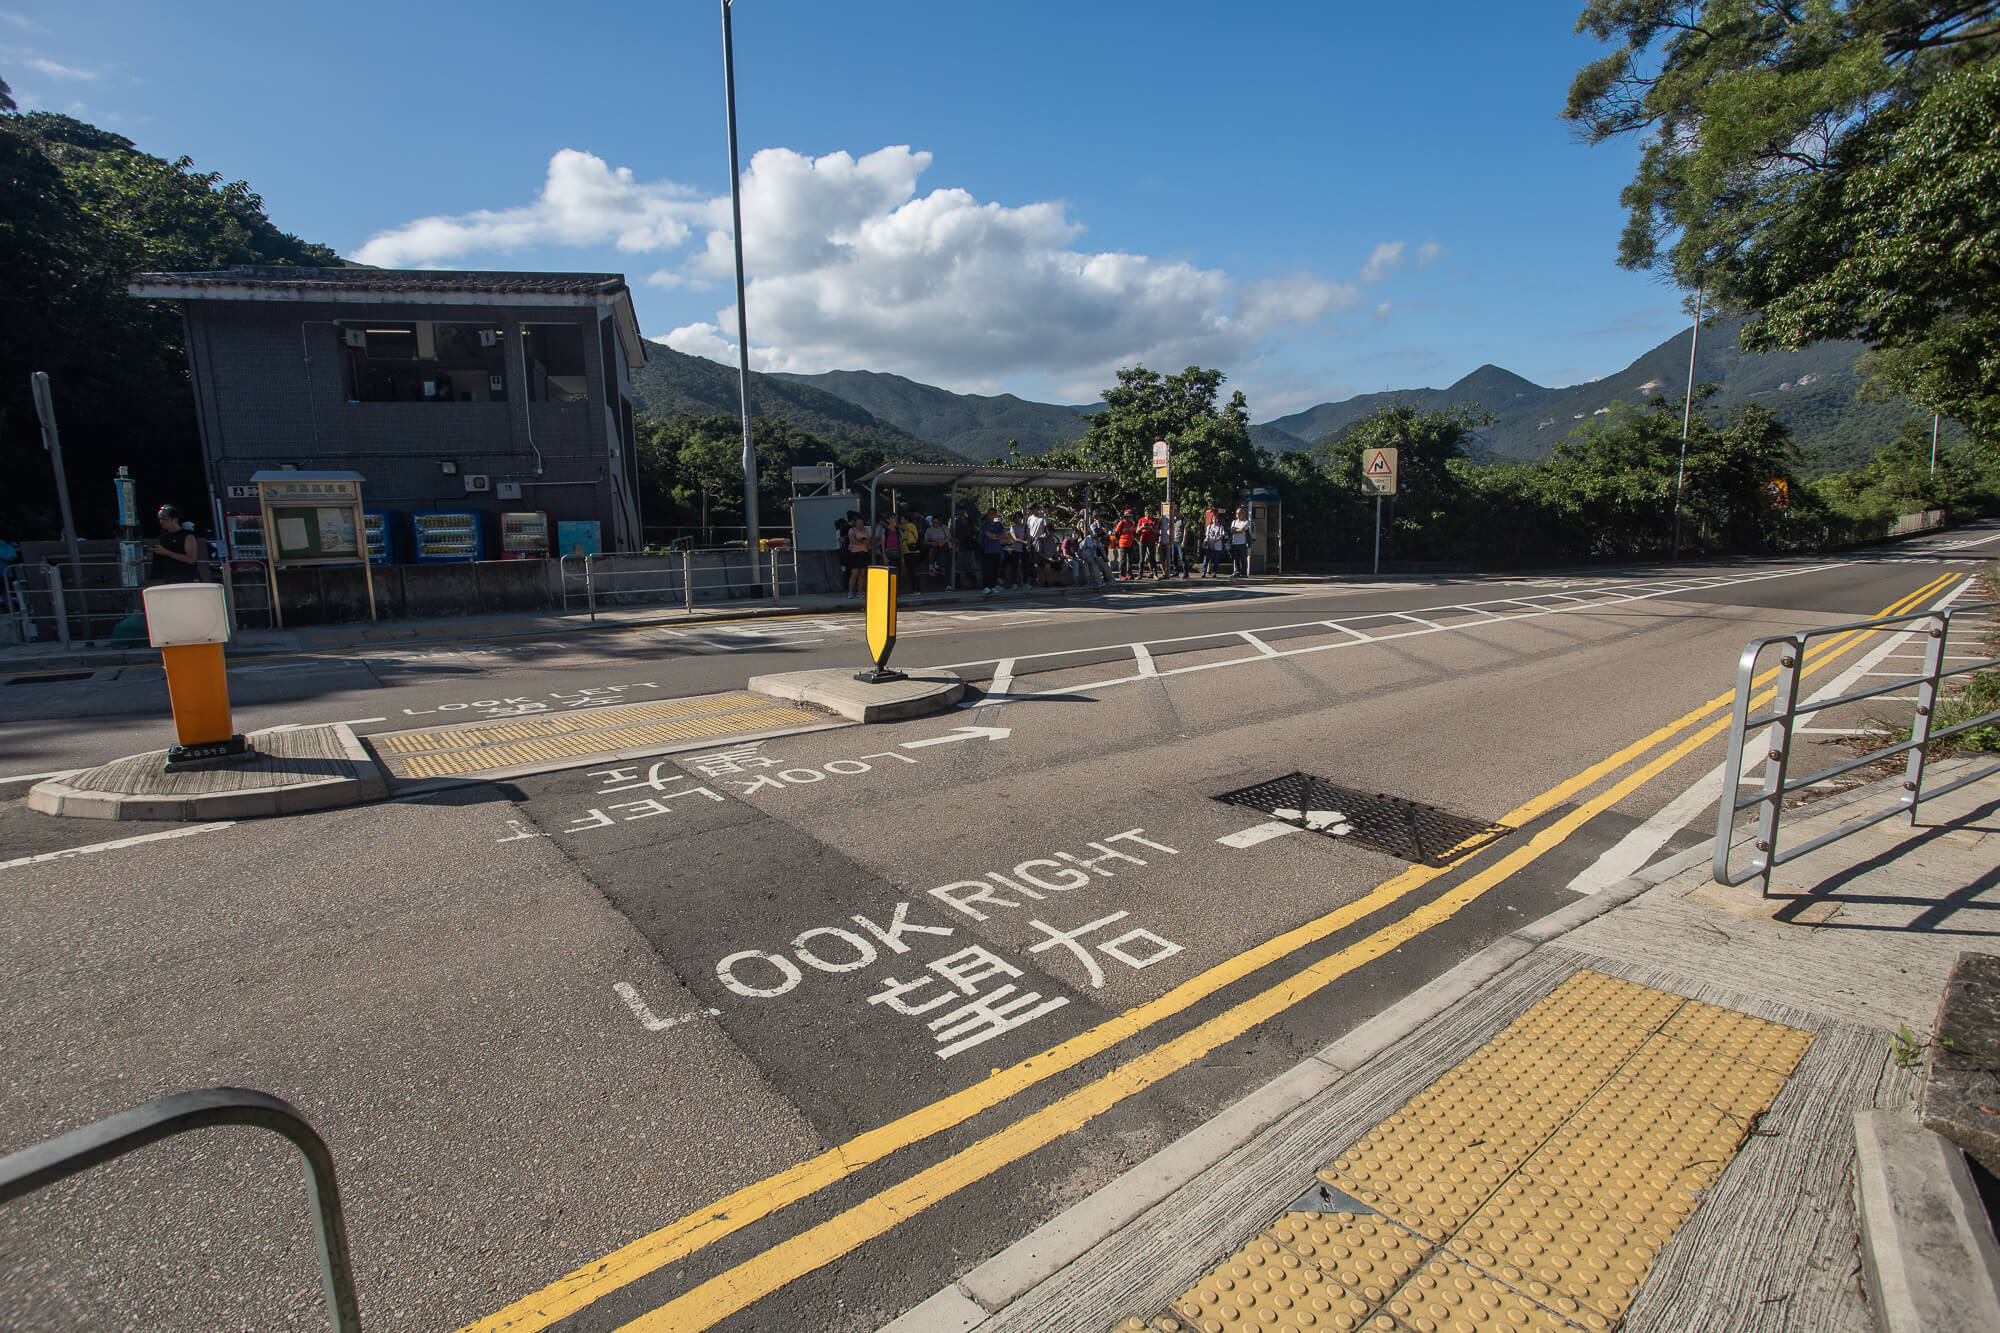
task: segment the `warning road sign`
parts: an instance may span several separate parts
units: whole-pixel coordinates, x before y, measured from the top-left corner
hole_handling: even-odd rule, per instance
[[[1364,452],[1361,490],[1364,495],[1384,496],[1397,494],[1398,450],[1393,448],[1373,448]]]

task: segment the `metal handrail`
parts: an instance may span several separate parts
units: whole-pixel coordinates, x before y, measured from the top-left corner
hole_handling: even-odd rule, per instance
[[[1941,796],[2000,771],[1997,763],[1928,793],[1922,787],[1930,743],[2000,719],[2000,709],[1936,731],[1930,727],[1941,681],[2000,666],[2000,657],[1948,669],[1943,666],[1954,617],[2000,609],[2000,602],[1986,602],[1876,618],[1752,640],[1740,657],[1713,861],[1714,880],[1733,887],[1761,877],[1762,896],[1769,897],[1772,871],[1838,839],[1903,814],[1913,825],[1921,800]],[[1924,671],[1892,682],[1801,705],[1798,695],[1809,642],[1822,637],[1876,631],[1919,622],[1928,624]],[[1875,749],[1862,756],[1804,777],[1788,777],[1797,719],[1844,705],[1914,688],[1918,691],[1910,739]],[[1812,785],[1899,755],[1907,755],[1904,781],[1897,805],[1849,822],[1794,848],[1779,849],[1785,798]],[[1761,788],[1748,798],[1740,795],[1747,739],[1754,730],[1769,728]],[[1738,874],[1730,865],[1736,816],[1753,807],[1759,810],[1751,863]],[[1783,645],[1776,682],[1769,694],[1755,694],[1759,660],[1772,645]],[[1777,701],[1769,711],[1752,718],[1750,707],[1766,699]]]
[[[336,1333],[359,1333],[360,1324],[347,1238],[331,1153],[303,1117],[283,1100],[255,1090],[225,1087],[186,1092],[151,1101],[0,1158],[0,1205],[170,1136],[230,1124],[268,1129],[291,1142],[305,1158],[307,1196],[312,1209],[329,1316]]]
[[[764,552],[737,547],[652,554],[605,553],[562,556],[558,564],[564,611],[571,610],[572,597],[579,597],[594,622],[600,598],[658,596],[657,601],[679,601],[692,614],[699,594],[722,592],[733,594],[739,587],[765,586],[767,598],[775,605],[781,600],[785,578],[788,574],[795,593],[798,589],[797,555],[787,546]],[[738,583],[727,563],[716,569],[697,567],[698,556],[746,557],[748,583]],[[632,579],[664,579],[660,582],[633,584]]]

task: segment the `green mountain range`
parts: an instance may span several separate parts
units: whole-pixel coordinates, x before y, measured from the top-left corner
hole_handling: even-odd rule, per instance
[[[1702,327],[1696,351],[1694,382],[1718,387],[1700,409],[1713,413],[1749,402],[1759,402],[1790,428],[1800,444],[1817,453],[1809,474],[1859,467],[1893,439],[1905,419],[1926,414],[1905,400],[1866,403],[1855,396],[1863,381],[1854,365],[1866,348],[1859,342],[1826,342],[1797,353],[1743,354],[1737,341],[1744,319],[1721,319]],[[1533,462],[1547,457],[1562,438],[1618,401],[1637,406],[1656,395],[1679,401],[1687,392],[1690,332],[1682,332],[1655,347],[1615,374],[1579,385],[1548,389],[1500,367],[1485,364],[1445,389],[1426,388],[1362,395],[1279,418],[1268,424],[1302,440],[1317,442],[1392,402],[1405,401],[1427,408],[1473,404],[1493,414],[1495,421],[1477,433],[1478,444],[1496,458]]]
[[[834,371],[815,375],[751,373],[752,413],[777,417],[836,443],[872,445],[893,456],[922,461],[985,461],[1004,456],[1011,440],[1033,456],[1082,434],[1082,415],[1103,406],[1043,404],[1013,396],[960,394],[891,374],[867,371]],[[1677,401],[1687,390],[1689,333],[1684,331],[1661,343],[1612,376],[1580,384],[1549,389],[1495,365],[1484,365],[1444,389],[1420,388],[1361,395],[1253,425],[1252,441],[1272,452],[1308,448],[1391,402],[1410,402],[1422,407],[1477,405],[1496,419],[1477,433],[1476,458],[1524,461],[1545,459],[1566,435],[1620,401],[1638,406],[1657,394]],[[1741,319],[1720,319],[1701,328],[1695,368],[1695,383],[1719,386],[1702,410],[1714,412],[1752,401],[1765,405],[1815,455],[1808,474],[1860,467],[1891,440],[1905,420],[1924,414],[1908,401],[1862,402],[1855,363],[1866,347],[1857,342],[1827,342],[1798,353],[1743,354],[1738,347]],[[648,366],[635,374],[636,407],[647,416],[684,411],[736,412],[736,371],[653,343]],[[1947,437],[1961,440],[1964,433],[1948,425]]]

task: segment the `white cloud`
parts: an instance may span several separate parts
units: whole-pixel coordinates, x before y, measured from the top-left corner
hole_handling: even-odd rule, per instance
[[[541,193],[532,205],[424,218],[375,235],[354,254],[359,262],[387,267],[438,266],[447,261],[478,252],[507,252],[534,245],[586,245],[612,243],[623,252],[644,252],[675,248],[687,239],[691,222],[706,215],[710,205],[691,197],[690,191],[670,183],[640,184],[629,168],[613,168],[593,154],[565,148],[551,158]]]
[[[1385,301],[1378,304],[1373,311],[1373,321],[1378,327],[1388,324],[1392,307],[1390,302]]]
[[[1419,268],[1428,268],[1444,257],[1447,252],[1444,247],[1433,241],[1428,241],[1419,246],[1416,252],[1417,264]]]
[[[0,11],[0,21],[24,32],[34,32],[42,30],[39,24],[27,17],[18,13],[7,11]]]
[[[96,72],[63,65],[43,57],[31,57],[24,62],[30,67],[47,76],[58,79],[87,81],[94,80],[99,76]]]
[[[758,369],[812,372],[851,367],[891,371],[945,386],[989,388],[1004,378],[1041,374],[1064,391],[1092,397],[1119,366],[1241,365],[1278,327],[1308,325],[1361,305],[1359,286],[1304,273],[1247,283],[1188,262],[1078,245],[1084,229],[1060,202],[984,203],[959,187],[918,192],[932,155],[893,145],[858,157],[841,151],[814,158],[782,147],[756,152],[742,179],[752,365]],[[540,197],[526,206],[420,219],[374,236],[355,256],[364,263],[434,265],[531,246],[615,244],[629,252],[680,252],[644,280],[666,290],[719,287],[733,297],[734,255],[728,197],[703,198],[673,182],[644,182],[588,153],[567,149],[552,158]],[[734,303],[655,339],[682,351],[734,364]],[[1405,263],[1403,242],[1378,246],[1360,280],[1374,282]]]

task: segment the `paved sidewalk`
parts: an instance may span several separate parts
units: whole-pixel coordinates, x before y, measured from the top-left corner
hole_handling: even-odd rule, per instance
[[[516,638],[550,638],[596,630],[624,629],[863,611],[864,601],[841,594],[790,595],[775,604],[768,599],[702,603],[690,611],[680,605],[600,606],[594,616],[584,610],[483,614],[305,627],[284,630],[244,629],[235,634],[226,650],[231,659],[351,650],[356,648],[431,645]],[[1222,585],[1219,580],[1140,580],[1103,586],[1028,588],[1000,591],[989,599],[976,590],[945,590],[905,596],[898,604],[906,611],[974,603],[996,606],[1022,601],[1205,589]],[[128,648],[78,648],[66,652],[52,644],[17,644],[0,647],[0,677],[158,663],[158,651],[142,644]],[[1264,588],[1330,580],[1261,576],[1235,582],[1234,586]]]
[[[1891,1057],[1899,1027],[1927,1037],[1950,965],[1961,950],[2000,950],[2000,777],[1927,803],[1917,830],[1891,819],[1781,869],[1771,898],[1713,884],[1707,846],[1669,859],[1501,940],[970,1272],[888,1327],[896,1333],[1363,1329],[1395,1333],[1464,1328],[1864,1331],[1872,1325],[1857,1283],[1854,1113],[1876,1107],[1908,1117],[1919,1080]],[[1835,796],[1791,815],[1784,842],[1794,846],[1895,800],[1891,781]],[[1934,765],[1928,786],[1992,762],[1985,756]]]

